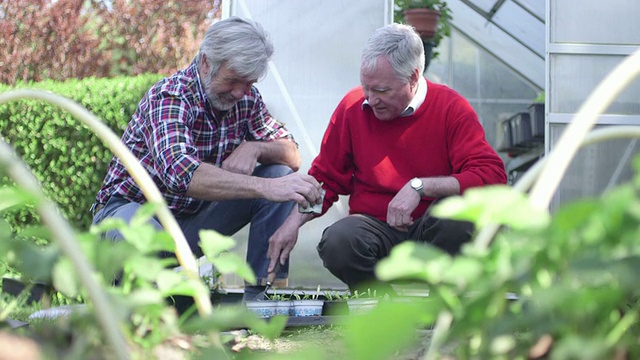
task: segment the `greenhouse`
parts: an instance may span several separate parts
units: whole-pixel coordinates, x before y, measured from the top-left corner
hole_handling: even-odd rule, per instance
[[[0,0],[0,212],[0,359],[355,359],[378,360],[494,359],[640,359],[640,156],[640,29],[638,0],[610,0],[604,5],[593,0],[94,0]]]
[[[448,0],[452,15],[451,34],[437,46],[438,55],[429,65],[425,75],[432,81],[447,84],[468,99],[478,114],[489,141],[504,159],[511,183],[515,182],[532,164],[554,148],[555,143],[587,97],[611,70],[640,46],[640,24],[631,18],[640,10],[640,3],[628,0],[616,0],[604,8],[594,1],[560,0]],[[235,15],[251,17],[263,23],[272,36],[276,50],[268,76],[259,85],[273,110],[296,134],[303,157],[303,165],[308,167],[318,151],[324,130],[335,106],[346,91],[359,84],[359,59],[364,42],[375,29],[393,21],[394,1],[302,2],[293,0],[238,0],[223,3],[223,16]],[[638,149],[637,141],[621,139],[590,146],[580,151],[563,180],[551,206],[555,208],[564,202],[584,196],[594,196],[632,177],[631,159]],[[320,282],[323,287],[339,287],[344,286],[323,268],[315,248],[322,230],[348,212],[346,199],[341,199],[328,214],[302,227],[299,242],[292,256],[291,285],[315,288],[318,281],[317,274],[325,274]],[[640,124],[640,82],[636,80],[618,96],[605,113],[599,117],[597,127]],[[520,120],[519,114],[532,112],[534,102],[542,103],[544,120],[532,123],[527,133],[515,133],[519,128],[508,123]]]

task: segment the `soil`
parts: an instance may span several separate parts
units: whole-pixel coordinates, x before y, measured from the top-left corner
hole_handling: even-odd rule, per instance
[[[348,357],[340,327],[330,326],[317,326],[313,327],[307,327],[290,330],[286,330],[279,338],[274,341],[270,341],[258,335],[251,334],[244,330],[230,332],[236,337],[230,344],[232,351],[237,352],[244,350],[290,354],[309,347],[313,347],[322,348],[324,356],[328,359],[347,359]],[[423,359],[428,345],[431,338],[431,330],[418,330],[414,347],[408,348],[388,360],[412,360]]]

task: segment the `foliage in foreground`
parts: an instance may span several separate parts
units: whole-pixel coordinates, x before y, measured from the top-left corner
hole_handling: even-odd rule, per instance
[[[582,200],[564,206],[552,216],[531,210],[524,195],[506,187],[492,187],[469,192],[463,197],[453,198],[438,207],[438,215],[476,221],[479,226],[495,222],[508,226],[487,250],[477,249],[470,243],[460,256],[452,258],[436,249],[410,242],[398,247],[379,265],[378,274],[382,280],[411,279],[425,282],[431,291],[427,302],[400,304],[383,301],[371,314],[352,317],[344,325],[344,342],[349,359],[385,359],[411,344],[415,330],[440,322],[446,331],[434,335],[432,354],[449,354],[461,359],[507,358],[518,359],[549,357],[558,359],[585,358],[635,358],[640,355],[637,299],[640,286],[640,246],[637,242],[640,222],[639,175],[634,182],[621,186],[597,199]],[[240,306],[220,306],[211,317],[179,317],[165,299],[175,295],[192,295],[195,284],[165,267],[173,261],[155,257],[157,251],[172,249],[172,243],[165,233],[154,234],[144,222],[153,210],[148,208],[129,228],[116,221],[106,223],[81,237],[85,253],[92,261],[118,310],[115,314],[125,326],[132,353],[147,354],[174,338],[188,335],[192,342],[190,356],[220,356],[224,358],[273,358],[276,354],[243,352],[234,354],[224,347],[223,330],[245,326],[271,339],[277,338],[285,326],[286,318],[274,318],[269,323],[255,317]],[[12,263],[26,276],[36,280],[49,272],[57,289],[70,296],[83,295],[72,269],[53,244],[41,249],[26,251],[18,238],[8,238],[7,224],[2,226],[3,261]],[[237,272],[252,282],[252,274],[242,260],[227,253],[234,241],[214,233],[205,233],[202,240],[205,253],[222,273]],[[95,318],[89,312],[71,318],[72,325],[56,323],[74,335],[66,337],[75,340],[65,348],[84,354],[105,346],[103,335],[95,330]],[[113,228],[121,228],[129,241],[118,244],[97,241],[96,233]],[[17,191],[2,198],[2,209],[13,207],[22,195]],[[325,359],[322,349],[307,348],[301,353],[308,359]],[[122,283],[110,287],[110,280],[123,270]]]
[[[636,175],[635,181],[618,187],[598,199],[586,199],[564,205],[552,218],[531,208],[524,195],[506,187],[485,188],[442,203],[436,210],[438,216],[475,221],[479,227],[494,222],[509,228],[500,233],[488,249],[478,249],[471,245],[465,247],[461,256],[453,258],[434,248],[407,243],[394,249],[390,257],[382,262],[377,270],[380,278],[387,280],[405,278],[418,279],[429,284],[431,300],[438,305],[437,313],[446,331],[441,342],[433,343],[435,352],[447,349],[460,359],[477,358],[527,359],[548,356],[555,359],[639,358],[640,354],[640,329],[638,325],[640,284],[640,226],[640,175]],[[636,170],[640,169],[640,161],[636,161]],[[518,297],[515,302],[509,293]]]

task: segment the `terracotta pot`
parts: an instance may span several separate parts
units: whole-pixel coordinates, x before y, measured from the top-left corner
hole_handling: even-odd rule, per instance
[[[437,30],[438,22],[441,14],[439,11],[425,8],[417,8],[413,9],[408,9],[403,12],[405,21],[409,25],[413,26],[423,40],[433,38]]]

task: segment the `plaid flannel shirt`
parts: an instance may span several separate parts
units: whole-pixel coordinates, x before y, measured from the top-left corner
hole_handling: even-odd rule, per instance
[[[169,207],[176,215],[193,214],[200,210],[205,202],[185,195],[194,172],[203,161],[218,166],[244,141],[266,141],[286,138],[295,141],[284,125],[270,115],[257,88],[252,87],[250,94],[244,96],[237,104],[218,119],[206,99],[195,61],[189,67],[155,84],[141,100],[121,139],[149,173],[163,195]],[[146,202],[143,193],[118,158],[113,156],[102,186],[96,197],[96,203],[105,203],[112,196],[118,196],[140,203]]]

